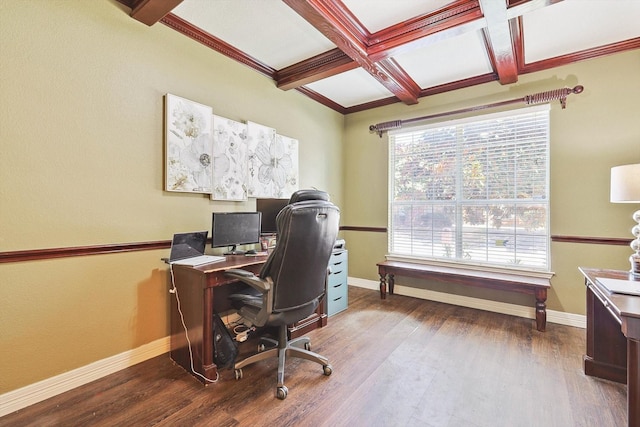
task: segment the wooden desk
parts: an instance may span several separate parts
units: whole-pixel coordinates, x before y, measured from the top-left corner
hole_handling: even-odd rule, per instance
[[[266,256],[252,257],[238,255],[227,257],[226,261],[203,265],[195,267],[180,265],[173,265],[174,285],[176,289],[175,297],[171,299],[171,348],[170,357],[187,371],[191,373],[191,356],[189,352],[189,344],[186,339],[185,332],[178,309],[178,298],[191,345],[191,350],[193,357],[193,368],[197,373],[214,382],[217,377],[217,368],[213,359],[213,341],[212,326],[214,311],[223,311],[228,308],[226,295],[230,294],[236,281],[225,276],[225,271],[235,268],[239,268],[258,273],[266,260]],[[219,302],[214,297],[214,290],[217,286],[221,292],[216,291]],[[205,380],[196,375],[197,379],[206,384]]]
[[[546,331],[546,307],[547,291],[550,287],[549,279],[494,272],[482,272],[459,268],[395,261],[384,261],[377,264],[380,278],[380,294],[382,299],[386,298],[386,290],[388,281],[389,293],[394,294],[395,274],[411,277],[479,287],[531,294],[535,296],[536,327],[538,331]]]
[[[236,255],[226,257],[226,261],[219,262],[193,267],[181,265],[173,265],[174,285],[176,289],[175,298],[171,298],[171,346],[170,357],[188,372],[192,374],[190,352],[178,306],[178,298],[191,345],[191,352],[193,356],[193,370],[211,381],[215,381],[217,377],[217,367],[213,359],[213,336],[212,331],[213,313],[225,312],[231,308],[227,297],[236,290],[244,286],[235,280],[224,276],[227,270],[238,268],[258,274],[268,256],[254,256]],[[298,337],[311,330],[327,325],[327,316],[322,302],[315,313],[303,320],[288,327],[290,338]],[[193,375],[200,381],[207,384],[206,380],[197,375]]]
[[[629,279],[628,272],[609,270],[592,269],[580,267],[579,269],[584,276],[587,289],[586,303],[587,315],[587,347],[584,359],[584,371],[587,375],[627,384],[628,392],[627,400],[628,420],[628,427],[640,427],[640,297],[611,293],[596,281],[597,277],[620,279]]]

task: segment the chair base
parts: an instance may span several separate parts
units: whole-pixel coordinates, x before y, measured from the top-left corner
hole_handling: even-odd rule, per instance
[[[331,375],[332,369],[327,358],[316,353],[310,351],[310,339],[307,337],[301,337],[291,340],[287,340],[287,329],[286,325],[279,327],[280,341],[267,338],[261,338],[262,341],[276,346],[257,353],[234,364],[236,379],[242,378],[242,368],[251,364],[274,357],[278,358],[277,384],[276,393],[276,397],[282,400],[286,398],[288,390],[284,384],[284,370],[287,357],[297,357],[317,363],[323,366],[323,371],[324,375]]]

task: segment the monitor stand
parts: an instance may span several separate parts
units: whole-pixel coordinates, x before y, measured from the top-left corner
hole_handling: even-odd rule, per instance
[[[229,247],[229,251],[225,252],[224,255],[244,255],[245,253],[245,252],[241,250],[237,250],[237,245],[233,245]]]

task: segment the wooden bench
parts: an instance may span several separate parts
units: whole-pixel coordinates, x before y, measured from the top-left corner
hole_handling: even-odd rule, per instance
[[[386,299],[388,285],[389,294],[394,294],[395,275],[424,279],[430,279],[442,282],[452,283],[508,291],[530,294],[535,296],[535,305],[536,327],[538,331],[546,331],[546,308],[547,290],[551,287],[548,279],[496,272],[484,272],[452,267],[438,266],[396,261],[384,261],[377,264],[380,278],[380,291],[381,299]]]

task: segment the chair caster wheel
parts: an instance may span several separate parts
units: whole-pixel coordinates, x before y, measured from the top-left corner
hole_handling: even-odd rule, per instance
[[[308,351],[311,351],[311,344],[308,342],[307,341],[304,345],[304,349]]]
[[[332,372],[332,366],[328,364],[323,366],[323,372],[325,376],[330,376]]]
[[[265,347],[266,348],[264,344],[260,343],[259,345],[258,343],[257,350],[258,352],[262,352],[265,351]]]
[[[277,387],[276,392],[276,397],[281,400],[282,400],[286,399],[288,392],[288,391],[287,387],[283,385],[284,386]]]
[[[238,380],[242,379],[243,377],[243,373],[242,369],[236,369],[235,372],[235,379]]]

